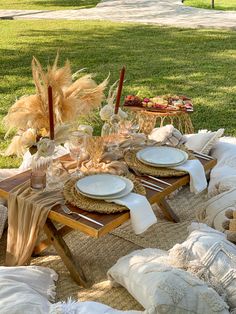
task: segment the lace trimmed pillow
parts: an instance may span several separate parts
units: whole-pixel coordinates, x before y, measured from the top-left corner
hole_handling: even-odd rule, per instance
[[[176,262],[170,258],[167,252],[156,249],[145,249],[136,251],[128,255],[119,259],[115,265],[108,270],[108,276],[111,281],[119,284],[125,287],[134,298],[147,310],[154,314],[166,313],[173,314],[188,314],[192,313],[199,314],[205,313],[209,314],[224,313],[229,313],[227,304],[222,299],[213,289],[208,287],[205,283],[192,274],[170,265]]]
[[[219,129],[218,131],[214,132],[209,131],[205,130],[201,130],[198,134],[193,134],[185,135],[186,141],[185,145],[188,149],[199,152],[205,154],[209,154],[209,153],[211,149],[216,143],[223,134],[224,133],[224,129]]]
[[[236,246],[227,240],[225,234],[211,228],[205,224],[197,223],[193,223],[188,230],[191,232],[186,241],[181,244],[177,244],[169,251],[170,257],[178,259],[179,263],[179,266],[193,273],[213,287],[226,301],[232,310],[236,310]]]

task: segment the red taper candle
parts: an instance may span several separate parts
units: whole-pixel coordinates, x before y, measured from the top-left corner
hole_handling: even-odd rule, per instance
[[[50,139],[53,140],[54,138],[54,118],[53,105],[53,101],[52,88],[49,84],[48,89],[48,100],[49,116],[49,129]]]
[[[120,73],[120,76],[118,88],[116,100],[115,109],[114,113],[117,114],[119,110],[120,102],[120,101],[122,90],[124,80],[125,72],[125,66],[123,66]]]

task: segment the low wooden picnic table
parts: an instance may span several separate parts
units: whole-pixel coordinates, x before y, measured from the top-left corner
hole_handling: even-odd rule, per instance
[[[75,263],[71,252],[63,238],[65,235],[73,230],[78,230],[94,238],[98,238],[108,233],[127,221],[130,217],[129,210],[120,213],[108,214],[104,214],[88,212],[72,205],[68,204],[67,207],[71,210],[82,214],[103,224],[105,226],[100,226],[76,215],[69,215],[64,213],[60,205],[54,206],[50,211],[44,227],[44,231],[47,235],[47,239],[43,240],[40,244],[35,247],[34,254],[38,254],[47,248],[49,244],[53,245],[59,255],[70,273],[71,277],[80,285],[87,286],[86,279],[81,268],[78,264],[78,262]],[[172,210],[165,199],[169,194],[181,187],[189,183],[189,176],[187,174],[181,177],[168,177],[163,179],[171,185],[162,184],[158,182],[158,185],[163,187],[162,192],[156,192],[146,187],[147,198],[151,204],[157,203],[162,210],[166,218],[174,222],[178,222],[178,216]],[[7,200],[10,192],[14,188],[30,179],[31,170],[28,170],[4,180],[0,182],[0,196]],[[201,158],[198,158],[203,165],[206,172],[212,169],[216,163],[216,160],[205,160]],[[65,161],[69,159],[69,154],[59,158],[61,161]],[[56,222],[63,226],[58,229],[55,225]],[[155,183],[149,177],[148,181]]]

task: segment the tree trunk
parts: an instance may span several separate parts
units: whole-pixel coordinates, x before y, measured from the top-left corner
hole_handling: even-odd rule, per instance
[[[211,6],[213,10],[215,7],[215,5],[214,0],[211,0]]]

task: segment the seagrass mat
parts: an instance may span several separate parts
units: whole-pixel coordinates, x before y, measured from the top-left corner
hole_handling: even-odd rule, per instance
[[[171,177],[182,176],[186,174],[186,172],[184,171],[161,167],[156,167],[142,163],[136,156],[137,151],[139,150],[130,150],[125,153],[124,158],[125,161],[129,167],[130,168],[139,172],[143,174],[144,174],[163,177]],[[187,152],[189,156],[188,160],[189,159],[194,159],[195,157],[182,145],[178,147],[176,147]]]
[[[78,286],[71,278],[60,258],[53,249],[47,250],[43,256],[32,258],[31,264],[53,268],[59,275],[59,280],[57,284],[57,300],[65,300],[69,297],[82,301],[96,301],[101,302],[120,310],[142,310],[142,308],[130,294],[123,287],[115,287],[111,288],[107,280],[106,273],[109,268],[114,265],[117,259],[135,250],[150,247],[154,247],[167,250],[171,248],[175,243],[184,241],[188,234],[187,227],[194,219],[196,210],[204,206],[207,196],[203,193],[197,196],[190,193],[188,187],[184,187],[179,193],[169,200],[170,205],[179,216],[181,221],[180,223],[173,223],[165,221],[161,215],[161,211],[156,206],[155,210],[159,218],[158,223],[151,227],[141,235],[135,236],[128,222],[116,229],[112,233],[97,239],[91,238],[77,231],[74,231],[64,237],[76,260],[79,261],[92,287],[86,289]],[[4,265],[4,259],[6,243],[6,232],[0,240],[0,264]]]

